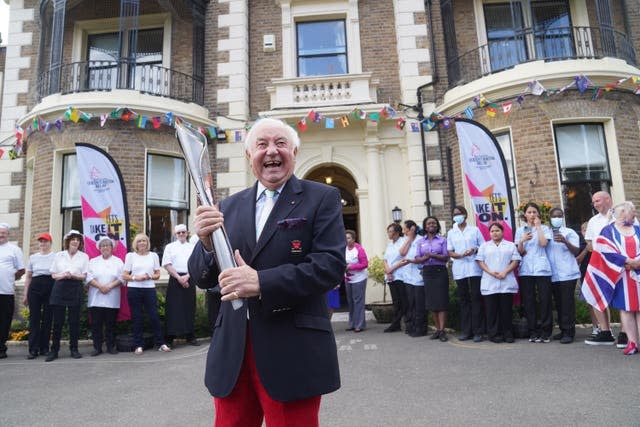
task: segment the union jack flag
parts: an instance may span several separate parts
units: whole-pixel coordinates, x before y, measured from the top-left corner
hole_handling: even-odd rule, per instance
[[[612,223],[604,228],[593,244],[593,251],[581,289],[584,299],[591,305],[599,310],[604,311],[615,297],[617,302],[624,300],[625,310],[638,310],[639,305],[639,290],[638,281],[640,272],[625,269],[625,261],[629,258],[635,258],[639,256],[638,250],[640,239],[640,227],[634,226],[635,234],[631,236],[624,236],[616,228]]]

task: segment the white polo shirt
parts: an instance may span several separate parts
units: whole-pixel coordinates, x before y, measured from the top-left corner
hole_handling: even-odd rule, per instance
[[[11,243],[7,242],[7,243],[0,245],[0,294],[5,295],[14,295],[15,291],[14,287],[15,281],[15,273],[19,270],[24,269],[22,249]]]

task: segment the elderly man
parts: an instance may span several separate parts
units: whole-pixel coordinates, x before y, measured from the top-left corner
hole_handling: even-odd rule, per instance
[[[162,265],[170,276],[167,289],[165,312],[166,316],[167,344],[172,347],[174,337],[184,335],[188,344],[198,346],[194,331],[196,298],[195,285],[190,284],[187,264],[194,247],[187,239],[189,233],[185,224],[179,224],[174,227],[176,240],[165,247],[162,259]]]
[[[10,226],[6,223],[0,223],[0,360],[7,357],[7,349],[6,345],[14,312],[14,305],[15,281],[20,279],[25,272],[25,268],[23,262],[23,255],[21,249],[8,241]]]
[[[257,181],[253,186],[223,200],[219,207],[199,207],[196,212],[195,229],[200,239],[189,261],[189,271],[193,281],[205,289],[219,284],[223,301],[215,325],[208,356],[205,383],[214,398],[216,426],[260,426],[264,417],[267,426],[317,426],[321,395],[337,390],[340,384],[336,345],[326,303],[326,293],[342,280],[345,269],[345,242],[339,190],[322,184],[298,179],[293,173],[300,142],[297,133],[283,121],[263,118],[252,127],[245,140],[246,155]],[[215,264],[210,234],[224,224],[239,267],[219,271]],[[242,307],[235,311],[230,302],[241,299]]]
[[[593,194],[592,199],[592,204],[594,208],[598,213],[589,220],[584,238],[587,243],[585,250],[592,252],[593,248],[593,243],[604,227],[613,221],[610,211],[612,207],[612,199],[609,193],[604,191],[600,191]],[[608,307],[603,313],[589,305],[590,313],[594,327],[593,334],[584,341],[589,345],[613,345],[615,341],[610,328],[610,313]],[[619,339],[624,342],[624,346],[626,346],[626,334],[621,331]]]

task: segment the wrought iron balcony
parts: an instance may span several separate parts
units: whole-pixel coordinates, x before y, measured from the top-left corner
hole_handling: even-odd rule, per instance
[[[89,61],[64,64],[58,68],[52,68],[38,77],[38,100],[50,95],[58,93],[64,94],[94,91],[110,91],[116,89],[124,89],[135,90],[145,94],[166,97],[188,103],[192,102],[202,106],[204,102],[204,87],[203,80],[190,75],[155,64],[148,64],[132,63],[128,61]]]
[[[523,63],[542,60],[547,61],[554,61],[576,59],[600,59],[606,57],[611,57],[621,59],[632,65],[636,65],[636,55],[631,41],[627,35],[610,28],[586,27],[561,27],[541,31],[531,28],[527,28],[516,32],[515,36],[489,40],[488,43],[465,53],[447,62],[449,88],[468,83],[484,76],[502,71]]]

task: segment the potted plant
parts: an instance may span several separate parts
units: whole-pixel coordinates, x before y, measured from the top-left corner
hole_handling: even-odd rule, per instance
[[[386,299],[387,290],[387,286],[385,278],[384,263],[380,257],[374,256],[369,261],[368,272],[370,277],[374,282],[374,286],[379,285],[383,286],[383,300],[369,304],[371,310],[378,324],[379,323],[390,323],[393,319],[394,310],[392,302],[388,302]]]

